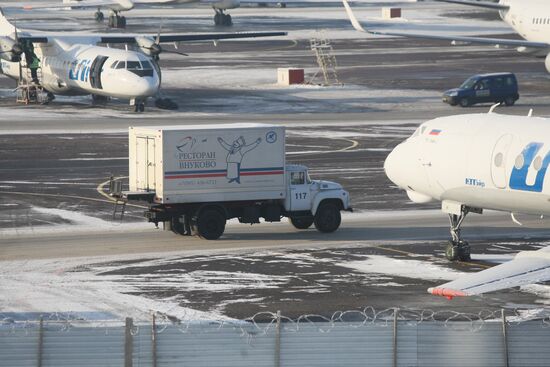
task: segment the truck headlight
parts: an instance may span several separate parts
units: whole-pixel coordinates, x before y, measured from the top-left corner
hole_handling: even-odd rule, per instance
[[[455,97],[459,94],[458,93],[457,91],[453,91],[446,94],[446,95],[450,97]]]

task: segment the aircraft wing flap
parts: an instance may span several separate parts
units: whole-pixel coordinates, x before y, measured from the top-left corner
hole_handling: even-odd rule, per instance
[[[521,253],[513,260],[480,272],[466,275],[455,280],[437,287],[428,289],[428,292],[433,294],[450,298],[457,296],[467,296],[476,295],[507,288],[536,283],[550,280],[550,256],[544,256],[544,251],[537,251],[533,252],[529,252],[529,256],[520,256],[524,253]]]
[[[434,1],[451,3],[469,6],[473,6],[500,10],[505,10],[510,9],[508,5],[501,4],[493,2],[479,1],[456,0],[436,0]]]

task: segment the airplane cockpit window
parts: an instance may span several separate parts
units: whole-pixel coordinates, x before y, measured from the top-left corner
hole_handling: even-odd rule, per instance
[[[124,61],[119,61],[119,63],[118,63],[116,68],[119,69],[125,69],[126,67],[126,62]]]
[[[129,70],[140,69],[142,68],[140,62],[138,61],[128,61],[127,64],[127,69]]]
[[[116,69],[117,63],[120,61],[116,60],[118,61],[114,61],[111,65],[111,69]]]
[[[128,61],[127,64],[127,70],[141,77],[152,77],[154,72],[152,67],[150,63],[142,60],[140,64],[140,61]]]

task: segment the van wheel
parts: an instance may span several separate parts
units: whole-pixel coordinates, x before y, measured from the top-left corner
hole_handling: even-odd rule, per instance
[[[504,101],[505,105],[508,106],[513,106],[515,102],[515,99],[512,97],[506,97]]]
[[[212,240],[219,239],[217,238],[221,237],[225,229],[226,219],[224,215],[217,210],[213,209],[205,209],[200,212],[197,219],[193,222],[192,228],[193,232],[203,239]]]
[[[341,216],[339,207],[332,203],[326,203],[320,205],[318,209],[314,218],[314,223],[317,230],[324,233],[330,233],[336,231],[339,227],[341,223]]]
[[[461,98],[459,102],[460,106],[463,107],[468,107],[470,106],[470,102],[468,98]]]
[[[312,216],[309,216],[305,217],[291,217],[290,220],[293,226],[298,229],[307,229],[312,225],[314,221],[314,217]]]

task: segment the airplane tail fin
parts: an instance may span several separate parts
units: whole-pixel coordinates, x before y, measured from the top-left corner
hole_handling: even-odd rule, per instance
[[[5,16],[1,8],[0,9],[0,35],[9,35],[15,32],[15,26],[9,22],[7,18]]]

